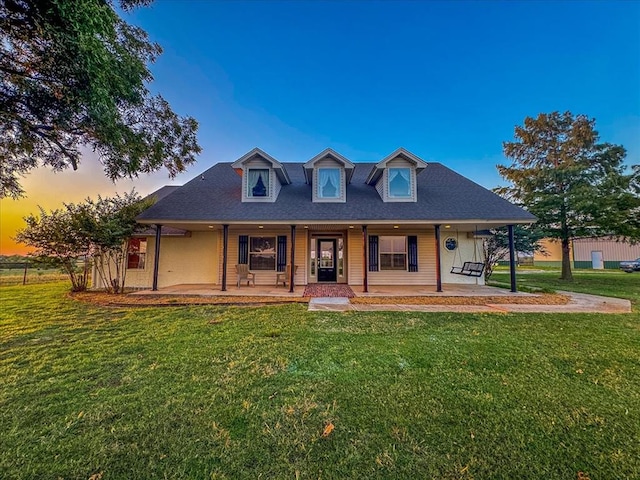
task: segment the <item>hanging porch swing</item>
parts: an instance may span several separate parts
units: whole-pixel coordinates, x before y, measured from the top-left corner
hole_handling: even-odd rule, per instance
[[[456,256],[454,252],[453,262],[450,273],[460,275],[475,277],[481,277],[485,268],[484,262],[477,262],[477,226],[474,236],[474,248],[473,261],[462,261],[460,250],[460,245],[458,239],[458,232],[456,229],[456,249],[459,262],[458,265],[462,264],[462,266],[455,266],[456,262]]]

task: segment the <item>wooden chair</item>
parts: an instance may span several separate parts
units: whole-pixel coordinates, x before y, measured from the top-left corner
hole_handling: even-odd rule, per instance
[[[291,267],[288,263],[286,266],[286,270],[283,272],[277,272],[276,279],[276,287],[278,287],[280,282],[286,287],[291,275]],[[298,266],[297,265],[295,266],[294,275],[297,273]]]
[[[251,284],[255,287],[255,273],[249,271],[249,267],[248,264],[238,264],[235,266],[237,275],[237,285],[239,289],[241,282],[246,281],[248,286]]]

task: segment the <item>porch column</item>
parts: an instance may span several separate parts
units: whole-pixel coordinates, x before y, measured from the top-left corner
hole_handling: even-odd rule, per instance
[[[516,257],[514,241],[514,225],[508,225],[509,250],[510,254],[510,272],[511,288],[511,292],[517,292],[516,277]]]
[[[154,257],[153,283],[152,290],[157,292],[158,288],[158,275],[160,252],[160,244],[162,225],[156,224],[155,246]]]
[[[221,291],[227,291],[227,268],[228,246],[228,226],[226,223],[223,227],[223,254],[222,277],[222,282]]]
[[[292,293],[294,292],[295,266],[295,245],[296,237],[295,239],[296,229],[296,225],[291,225],[291,239],[290,262],[290,275],[289,284],[290,282],[289,292]]]
[[[442,292],[441,264],[441,253],[440,230],[440,226],[438,223],[435,227],[435,237],[436,269],[436,292]]]
[[[362,225],[362,231],[363,237],[362,235],[363,246],[362,244],[363,252],[363,293],[368,293],[368,258],[367,239],[368,241],[367,225]]]

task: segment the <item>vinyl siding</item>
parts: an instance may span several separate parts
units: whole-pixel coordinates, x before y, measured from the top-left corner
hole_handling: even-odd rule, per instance
[[[482,240],[478,239],[468,238],[466,232],[458,232],[441,229],[441,257],[442,283],[467,284],[473,284],[484,285],[484,276],[478,277],[473,277],[455,274],[450,273],[452,266],[461,266],[466,261],[483,262]],[[455,238],[458,242],[458,249],[452,252],[448,251],[444,246],[446,238]],[[435,250],[435,240],[434,243],[434,252]]]

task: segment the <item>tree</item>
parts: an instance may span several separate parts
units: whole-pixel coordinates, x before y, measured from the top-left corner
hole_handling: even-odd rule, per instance
[[[15,240],[36,249],[32,256],[38,258],[54,258],[69,277],[72,284],[72,291],[85,291],[88,285],[89,265],[92,249],[91,243],[86,233],[75,228],[77,220],[73,212],[68,208],[52,210],[48,213],[40,207],[40,216],[32,215],[25,217],[26,227],[17,232]]]
[[[509,246],[508,229],[504,227],[490,230],[491,236],[485,239],[483,243],[484,263],[485,261],[484,275],[486,280],[489,279],[497,262],[509,255]],[[514,247],[516,252],[531,252],[540,251],[541,248],[538,242],[543,236],[542,232],[535,225],[514,225]]]
[[[97,272],[109,293],[123,293],[126,279],[128,246],[128,241],[139,227],[135,220],[136,216],[151,206],[154,201],[149,199],[142,200],[136,193],[132,192],[121,196],[117,195],[111,198],[103,198],[99,196],[97,201],[87,200],[79,207],[92,213],[78,217],[83,219],[85,225],[79,226],[86,232],[92,243],[92,250]]]
[[[0,198],[10,196],[16,198],[24,194],[19,180],[22,175],[41,165],[60,170],[70,167],[77,169],[83,147],[92,149],[98,153],[107,176],[112,179],[135,176],[165,167],[172,177],[184,170],[201,150],[196,137],[198,125],[194,118],[177,116],[161,96],[152,96],[146,86],[153,78],[147,66],[162,52],[160,46],[149,41],[147,34],[142,29],[128,24],[118,16],[110,0],[3,0],[0,6]],[[126,11],[138,6],[149,4],[151,0],[119,0],[120,7]]]
[[[523,126],[515,126],[515,141],[503,143],[504,155],[513,161],[510,166],[498,165],[498,170],[502,177],[511,182],[510,186],[499,189],[499,193],[521,204],[537,217],[539,226],[547,237],[559,239],[562,246],[562,280],[572,280],[569,252],[570,240],[576,237],[598,235],[614,235],[638,238],[638,211],[640,207],[640,200],[633,186],[638,183],[638,168],[629,174],[623,162],[627,152],[622,146],[599,142],[594,120],[584,115],[573,116],[571,112],[542,114],[536,118],[526,117]]]
[[[64,209],[53,210],[49,214],[40,207],[40,216],[31,215],[25,217],[26,227],[18,231],[15,240],[35,248],[34,257],[50,257],[56,259],[70,278],[73,291],[82,291],[87,289],[90,259],[95,261],[96,269],[109,293],[118,293],[123,291],[125,282],[127,250],[127,241],[135,232],[138,227],[134,218],[152,204],[154,200],[146,199],[142,200],[134,191],[123,196],[117,195],[111,198],[98,197],[96,201],[89,199],[77,204],[65,204]],[[82,268],[77,268],[78,263],[82,263]]]

